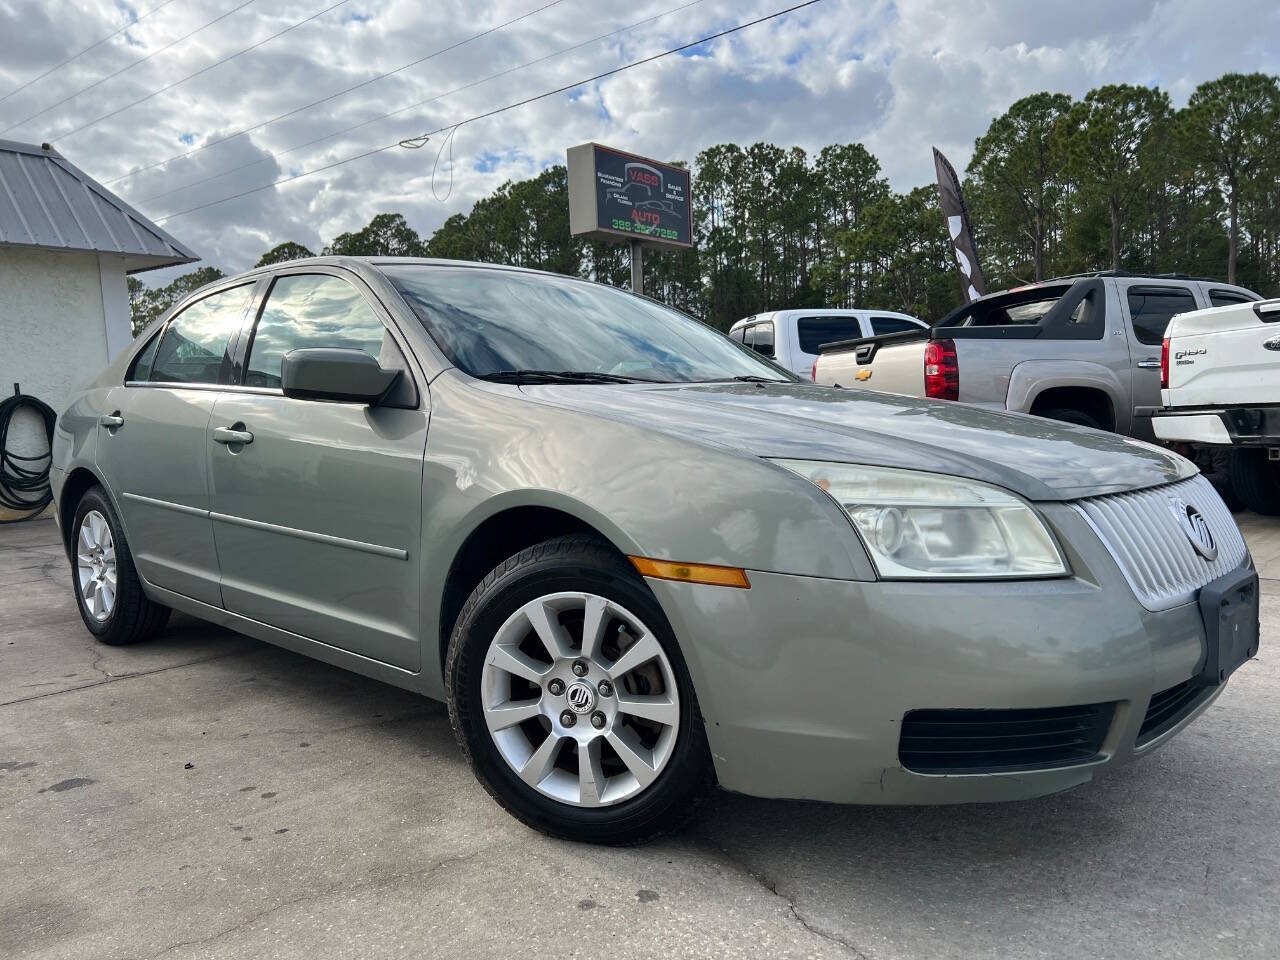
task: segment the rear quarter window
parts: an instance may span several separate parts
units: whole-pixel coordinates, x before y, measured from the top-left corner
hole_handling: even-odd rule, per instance
[[[158,331],[152,336],[148,342],[134,358],[125,378],[127,382],[131,381],[144,382],[150,379],[152,366],[161,335]]]
[[[748,330],[748,337],[746,344],[763,356],[770,358],[775,356],[775,343],[773,323],[771,321],[753,325]]]

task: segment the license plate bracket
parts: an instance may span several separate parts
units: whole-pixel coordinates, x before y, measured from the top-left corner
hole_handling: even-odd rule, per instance
[[[1219,578],[1202,587],[1198,597],[1205,630],[1205,659],[1202,669],[1196,678],[1200,685],[1209,687],[1221,685],[1242,664],[1258,653],[1260,628],[1259,605],[1259,579],[1255,570],[1242,569]]]

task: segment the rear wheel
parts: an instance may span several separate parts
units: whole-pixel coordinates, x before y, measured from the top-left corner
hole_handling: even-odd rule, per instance
[[[1242,449],[1232,451],[1230,469],[1232,486],[1236,495],[1246,508],[1263,515],[1280,515],[1280,461],[1270,460],[1266,449]]]
[[[476,588],[461,613],[451,641],[447,667],[451,718],[457,739],[482,784],[510,813],[539,830],[569,839],[608,843],[636,843],[672,829],[686,819],[713,784],[710,756],[689,677],[669,625],[647,586],[610,546],[592,537],[572,536],[545,541],[504,562]]]
[[[1102,429],[1102,425],[1093,417],[1085,412],[1068,408],[1058,408],[1044,411],[1040,415],[1046,418],[1068,423],[1089,427],[1095,429]]]
[[[147,598],[133,564],[123,529],[111,504],[101,487],[94,486],[86,492],[77,506],[71,531],[73,583],[79,610],[86,627],[101,642],[112,645],[125,645],[149,639],[164,629],[170,614],[170,609]]]

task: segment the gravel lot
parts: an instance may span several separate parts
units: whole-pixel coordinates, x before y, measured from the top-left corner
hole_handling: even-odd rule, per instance
[[[508,818],[483,792],[459,758],[441,705],[192,620],[176,617],[163,640],[135,649],[96,646],[77,618],[66,561],[49,520],[0,528],[0,956],[29,958],[346,957],[928,957],[1277,957],[1280,950],[1280,656],[1280,523],[1246,516],[1241,519],[1263,576],[1263,648],[1204,717],[1154,756],[1067,794],[1014,805],[897,809],[762,801],[722,793],[682,835],[635,850],[598,849],[545,839]]]

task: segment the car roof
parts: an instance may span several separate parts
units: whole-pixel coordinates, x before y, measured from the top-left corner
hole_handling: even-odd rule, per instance
[[[582,280],[580,277],[510,265],[442,258],[375,256],[326,255],[279,262],[251,269],[235,276],[239,278],[245,278],[302,266],[337,266],[357,269],[401,265],[430,265],[481,268]]]
[[[859,317],[863,315],[874,314],[878,316],[898,317],[924,323],[920,318],[895,310],[871,308],[835,308],[815,307],[813,308],[791,308],[764,312],[742,318],[734,322],[730,329],[736,329],[742,326],[770,318],[797,316],[840,316]]]

